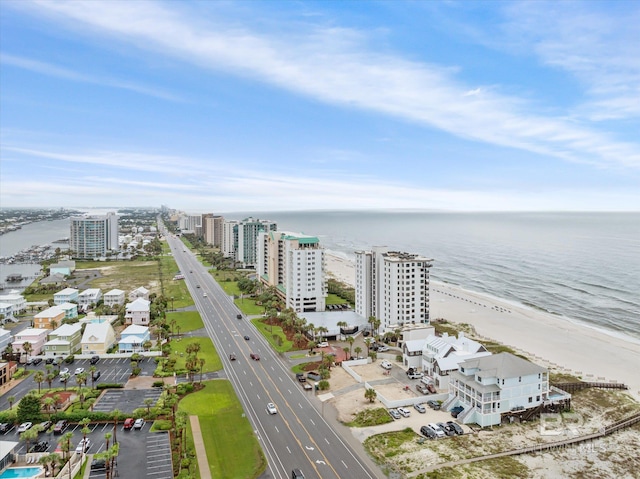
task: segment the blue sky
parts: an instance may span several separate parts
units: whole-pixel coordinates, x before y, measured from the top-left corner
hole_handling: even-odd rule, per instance
[[[0,15],[0,206],[169,206],[193,212],[216,212],[327,209],[545,210],[640,210],[640,2],[589,2],[273,1],[264,2],[58,1],[1,0]]]

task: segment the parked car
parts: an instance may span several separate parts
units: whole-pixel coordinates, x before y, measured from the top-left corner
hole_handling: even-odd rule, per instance
[[[440,422],[439,422],[435,424],[441,428],[439,429],[442,429],[446,436],[452,436],[456,435],[455,431],[447,424]]]
[[[435,432],[430,428],[426,426],[422,426],[420,429],[421,434],[425,436],[430,439],[436,439],[437,436]]]
[[[267,410],[270,415],[277,414],[277,409],[274,403],[268,403],[267,406]]]
[[[389,347],[385,345],[380,345],[378,348],[378,352],[384,352],[389,351]]]
[[[74,375],[78,375],[84,373],[85,369],[83,367],[79,367],[75,369]]]
[[[52,364],[54,362],[54,358],[53,357],[49,357],[45,359],[45,364]]]
[[[42,362],[42,358],[38,357],[34,357],[36,358],[32,358],[32,362],[30,362],[34,365],[37,365],[41,363]]]
[[[126,430],[130,430],[133,426],[135,422],[134,418],[126,418],[124,422],[123,428]]]
[[[396,410],[404,417],[410,417],[411,414],[409,409],[402,407],[400,407]]]
[[[145,420],[143,418],[140,418],[136,419],[133,425],[133,429],[135,430],[139,430],[143,428],[145,424]]]
[[[66,375],[70,374],[69,369],[69,368],[64,367],[66,368],[62,368],[59,373],[61,375],[59,376]]]
[[[77,446],[75,450],[76,453],[85,453],[89,450],[91,443],[90,439],[88,438],[85,438],[81,439]]]
[[[62,434],[67,427],[68,424],[66,420],[60,420],[55,424],[53,432],[55,435]]]
[[[59,356],[55,358],[53,363],[57,366],[58,365],[60,365],[64,360],[65,359],[60,356]]]
[[[100,357],[96,355],[93,355],[90,360],[90,364],[94,365],[95,364],[100,360]]]
[[[416,385],[416,390],[423,395],[426,395],[430,394],[427,388],[427,386],[422,383],[420,383]]]
[[[317,347],[320,348],[328,347],[329,345],[329,343],[325,341],[324,341],[317,343]]]
[[[407,375],[409,379],[419,379],[423,377],[424,376],[422,372],[418,372],[414,371],[415,372],[407,373]]]
[[[462,413],[463,410],[464,412],[464,407],[462,406],[457,406],[452,409],[451,410],[451,416],[455,418],[457,418],[460,413]]]
[[[296,377],[299,382],[306,382],[306,378],[304,374],[305,373],[296,373]]]
[[[392,408],[393,409],[389,409],[389,413],[392,417],[392,418],[397,420],[401,419],[401,415],[400,414],[397,410]]]
[[[428,402],[427,400],[427,405],[431,408],[435,410],[439,410],[440,408],[440,404],[438,401],[434,400],[429,400]]]
[[[251,359],[256,361],[260,360],[260,359],[259,355],[255,353],[251,353],[250,355]]]
[[[36,442],[33,446],[32,445],[28,452],[32,453],[35,452],[43,452],[47,451],[49,447],[49,443],[46,441],[38,441],[40,442]]]
[[[51,427],[52,426],[52,422],[50,421],[42,421],[38,426],[38,427],[40,431],[44,432],[48,431]]]
[[[7,423],[0,423],[0,433],[4,434],[8,432],[11,428],[11,424]]]
[[[462,427],[456,423],[452,421],[447,421],[447,425],[458,435],[463,435],[464,433],[464,431]]]
[[[392,368],[392,364],[388,361],[385,360],[381,362],[380,366],[384,369],[389,370]]]
[[[414,404],[414,409],[415,409],[420,413],[426,413],[426,408],[421,404]]]
[[[445,432],[436,424],[434,423],[429,423],[427,426],[433,430],[436,434],[437,438],[442,438],[446,436]]]
[[[91,463],[90,469],[93,470],[99,470],[106,469],[106,463],[105,459],[93,459]]]
[[[21,424],[20,424],[17,429],[16,432],[19,434],[24,432],[30,429],[33,425],[33,423],[31,422],[25,422]]]
[[[95,371],[92,376],[93,381],[94,381],[98,380],[101,375],[101,371]]]
[[[70,378],[70,373],[68,372],[64,373],[61,373],[59,377],[60,381],[65,382]]]

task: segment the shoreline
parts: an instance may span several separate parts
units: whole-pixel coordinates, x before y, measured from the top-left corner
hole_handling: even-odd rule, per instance
[[[432,320],[442,318],[452,322],[469,324],[474,327],[480,339],[495,341],[509,346],[533,361],[554,370],[579,376],[588,381],[607,381],[624,383],[635,398],[640,400],[640,377],[637,373],[637,366],[640,362],[640,342],[633,337],[609,332],[582,322],[489,295],[468,290],[460,286],[432,280],[430,291],[430,316]],[[351,260],[326,251],[326,267],[329,276],[353,286],[355,282],[355,266]]]

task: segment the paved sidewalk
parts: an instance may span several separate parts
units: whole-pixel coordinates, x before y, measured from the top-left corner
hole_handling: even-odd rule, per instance
[[[194,444],[196,452],[200,474],[200,479],[212,479],[204,445],[198,417],[196,416],[189,416],[192,430]]]

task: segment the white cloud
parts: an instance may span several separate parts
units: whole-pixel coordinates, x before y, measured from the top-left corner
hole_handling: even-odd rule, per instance
[[[237,27],[226,27],[223,18],[214,23],[210,16],[201,18],[175,5],[146,2],[58,2],[44,1],[35,3],[31,11],[36,14],[46,13],[66,23],[114,40],[130,42],[138,47],[195,64],[202,68],[220,70],[274,84],[293,92],[338,105],[376,111],[442,130],[461,137],[553,156],[566,160],[636,168],[640,167],[640,153],[638,145],[615,140],[608,134],[557,118],[526,113],[532,106],[517,98],[486,91],[476,95],[465,95],[471,88],[456,80],[454,70],[369,51],[357,31],[345,29],[317,29],[296,36],[278,37]],[[540,50],[551,56],[552,44]],[[611,80],[604,85],[615,85]]]

